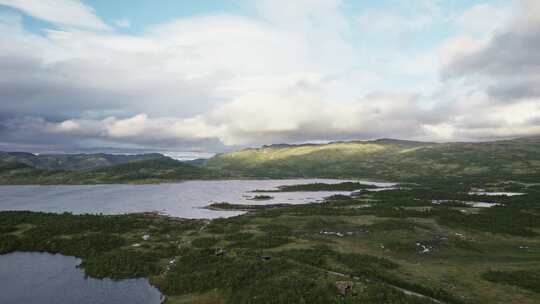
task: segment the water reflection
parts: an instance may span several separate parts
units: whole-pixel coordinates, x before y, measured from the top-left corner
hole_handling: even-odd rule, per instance
[[[86,277],[82,270],[76,267],[80,261],[76,258],[67,256],[44,253],[17,252],[0,256],[0,304],[70,304],[74,303],[83,304],[103,304],[107,303],[130,304],[158,304],[162,302],[162,296],[158,290],[149,284],[147,279],[134,279],[115,281],[107,279],[101,280]]]
[[[149,185],[95,185],[73,186],[0,186],[0,210],[23,210],[49,212],[71,212],[76,214],[91,213],[116,214],[157,211],[172,216],[186,218],[207,218],[228,217],[243,214],[236,211],[219,211],[203,209],[203,207],[216,202],[226,202],[234,204],[274,204],[278,203],[299,204],[321,200],[325,197],[336,194],[347,194],[351,192],[302,192],[272,193],[273,199],[264,201],[254,201],[250,199],[253,195],[252,191],[258,189],[274,189],[279,186],[286,185],[317,183],[339,183],[345,180],[317,179],[298,179],[296,180],[230,180],[208,181],[188,181],[180,183]],[[370,183],[382,187],[392,187],[394,183]]]

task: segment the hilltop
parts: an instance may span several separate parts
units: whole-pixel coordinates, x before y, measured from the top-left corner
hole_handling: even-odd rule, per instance
[[[98,153],[94,154],[35,154],[24,152],[0,152],[0,162],[9,163],[21,163],[38,169],[53,170],[67,170],[74,171],[79,170],[100,168],[144,160],[157,159],[162,159],[166,156],[158,153],[141,154],[135,155],[113,154]]]
[[[456,179],[479,182],[514,180],[525,182],[540,179],[540,138],[522,138],[520,139],[471,143],[463,142],[441,143],[383,139],[368,141],[347,141],[322,144],[309,144],[295,145],[287,144],[269,145],[216,155],[206,161],[181,162],[160,154],[125,155],[97,154],[36,155],[27,153],[10,153],[0,152],[0,184],[50,184],[143,183],[166,182],[193,179],[249,178],[360,178],[412,182],[421,182],[427,179]]]
[[[536,138],[474,143],[440,143],[407,141],[388,139],[365,141],[336,142],[325,144],[295,145],[274,145],[222,154],[216,156],[208,161],[207,168],[215,170],[223,170],[235,175],[250,177],[288,177],[373,178],[406,181],[437,177],[471,177],[491,179],[501,179],[513,177],[525,180],[536,179],[540,172],[540,139]]]
[[[51,170],[33,167],[24,163],[14,162],[0,162],[0,184],[99,184],[122,183],[151,183],[168,182],[192,179],[204,179],[217,178],[210,170],[193,165],[181,162],[164,156],[154,158],[135,160],[119,164],[94,168],[77,170]]]

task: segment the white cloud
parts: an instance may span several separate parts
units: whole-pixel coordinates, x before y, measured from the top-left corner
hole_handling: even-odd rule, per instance
[[[491,34],[496,31],[506,28],[510,23],[516,12],[514,7],[510,5],[492,4],[483,3],[481,4],[476,4],[458,16],[454,17],[453,21],[456,26],[463,32],[481,35]]]
[[[81,129],[81,124],[73,120],[65,120],[65,121],[58,123],[47,123],[45,128],[46,132],[57,133],[70,133],[78,131]]]
[[[266,95],[257,94],[252,96],[248,95],[216,107],[204,115],[182,119],[171,117],[152,118],[145,114],[140,114],[124,119],[109,117],[102,120],[84,120],[78,121],[68,120],[58,123],[48,123],[45,132],[73,134],[117,139],[134,140],[145,142],[180,139],[187,140],[216,139],[228,145],[259,144],[275,141],[329,138],[352,138],[359,136],[374,138],[389,134],[422,136],[422,130],[410,130],[423,122],[424,116],[429,114],[430,109],[421,105],[420,100],[415,96],[378,94],[366,97],[362,102],[346,104],[324,102],[314,95],[299,93],[292,96]]]
[[[377,10],[373,11],[369,11],[362,14],[358,17],[358,25],[360,30],[383,35],[394,35],[423,30],[435,21],[432,16],[428,15],[407,16],[393,12],[389,12],[381,10]]]
[[[440,66],[443,71],[443,76],[445,77],[449,76],[455,72],[453,66],[454,62],[460,58],[473,54],[485,48],[488,45],[490,36],[482,39],[472,37],[468,35],[463,35],[459,36],[455,36],[446,40],[439,49]]]
[[[36,18],[51,22],[59,25],[98,30],[107,30],[110,28],[98,17],[97,17],[93,9],[78,0],[0,0],[0,5],[10,6]]]
[[[521,0],[515,14],[509,24],[481,41],[470,39],[455,39],[447,45],[449,51],[444,57],[443,75],[448,78],[464,80],[473,85],[479,90],[486,92],[494,104],[500,102],[520,104],[521,100],[534,99],[540,103],[540,54],[538,50],[540,46],[540,17],[540,6],[536,0]]]
[[[443,46],[421,49],[402,49],[399,43],[382,51],[358,44],[355,39],[364,35],[356,17],[347,15],[340,1],[323,0],[307,1],[263,1],[255,3],[256,18],[222,14],[184,18],[155,26],[136,36],[110,31],[66,28],[46,31],[43,36],[25,31],[19,18],[12,15],[0,17],[0,67],[5,76],[0,83],[0,98],[11,102],[0,102],[0,142],[36,141],[73,143],[78,141],[114,144],[125,143],[152,146],[172,146],[195,142],[205,144],[218,141],[227,145],[247,145],[267,143],[386,137],[453,140],[525,135],[537,132],[539,114],[533,98],[510,104],[502,104],[490,98],[489,90],[479,81],[469,82],[456,60],[483,52],[491,43],[490,36],[480,37],[464,28],[475,27],[477,31],[485,25],[463,25],[463,31]],[[412,32],[425,31],[425,27],[435,23],[441,9],[431,1],[423,1],[427,5],[420,17],[411,21],[393,13],[381,15],[378,31],[386,33],[396,26]],[[438,83],[436,62],[439,48],[447,80]],[[484,7],[470,13],[460,21],[490,12]]]
[[[446,96],[454,102],[447,109],[448,115],[442,122],[429,124],[422,126],[435,138],[450,140],[460,139],[461,140],[487,140],[495,138],[507,138],[527,136],[532,136],[540,134],[540,103],[538,99],[528,99],[510,103],[496,103],[487,93],[474,88],[471,92],[461,92],[455,91],[451,92],[452,96]]]
[[[518,0],[519,5],[518,9],[519,9],[517,18],[514,19],[514,30],[518,32],[534,30],[540,27],[540,2],[535,0]]]

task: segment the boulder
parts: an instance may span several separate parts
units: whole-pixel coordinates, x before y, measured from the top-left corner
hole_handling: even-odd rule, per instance
[[[351,281],[338,281],[335,283],[336,289],[337,287],[338,292],[341,296],[345,296],[350,293],[352,292],[352,290],[354,283]]]

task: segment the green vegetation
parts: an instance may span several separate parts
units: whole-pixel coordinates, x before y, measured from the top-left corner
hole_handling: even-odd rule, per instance
[[[251,199],[254,200],[269,200],[273,199],[273,197],[268,195],[256,195]]]
[[[454,210],[444,210],[438,212],[439,222],[442,224],[453,227],[463,227],[497,233],[504,233],[517,236],[530,237],[538,236],[538,233],[533,230],[533,228],[540,228],[540,222],[537,214],[515,208],[508,208],[496,206],[483,211],[478,214],[465,214],[462,212]]]
[[[497,283],[512,285],[517,286],[540,294],[540,269],[536,270],[526,270],[506,272],[504,271],[490,271],[482,275],[487,280]]]
[[[205,208],[212,210],[230,210],[249,211],[267,209],[281,208],[290,206],[290,204],[275,204],[253,205],[239,204],[221,203],[213,203],[209,205]]]
[[[0,153],[0,184],[85,184],[108,183],[145,183],[168,182],[195,179],[258,178],[362,178],[415,183],[430,183],[434,180],[447,183],[461,181],[471,185],[505,181],[504,189],[520,188],[524,184],[534,185],[540,178],[540,138],[526,138],[512,140],[477,143],[437,143],[390,140],[340,142],[316,145],[274,145],[217,155],[207,161],[179,162],[159,154],[127,156],[101,154],[55,155],[38,156],[27,153]],[[340,186],[315,185],[284,189],[288,191],[301,191],[305,187],[310,191],[363,189],[370,186],[352,183],[344,183]]]
[[[43,251],[80,257],[86,274],[96,277],[123,278],[146,277],[166,295],[168,303],[401,303],[409,304],[430,303],[483,303],[528,304],[539,303],[540,229],[540,139],[521,139],[486,143],[463,143],[441,144],[387,140],[292,146],[269,146],[220,155],[198,164],[183,163],[164,157],[137,160],[106,166],[71,169],[41,166],[11,159],[0,161],[0,184],[148,183],[195,179],[270,177],[317,177],[370,178],[401,182],[399,189],[383,191],[363,191],[354,196],[335,195],[320,203],[301,205],[271,204],[238,205],[233,202],[212,204],[209,209],[250,211],[244,215],[225,219],[205,220],[182,220],[151,214],[135,214],[111,216],[33,213],[29,212],[0,212],[0,253],[19,251]],[[349,191],[374,187],[351,182],[333,185],[319,184],[285,186],[275,191]],[[526,193],[520,196],[485,196],[468,194],[475,188]],[[463,202],[491,202],[499,205],[489,208],[476,208]],[[257,194],[256,199],[268,199],[269,195]]]
[[[207,169],[185,163],[180,162],[167,157],[153,158],[155,159],[140,160],[112,166],[74,171],[37,169],[24,164],[16,163],[0,163],[0,184],[100,184],[123,183],[149,183],[170,182],[184,180],[221,178],[223,176]]]
[[[44,251],[81,257],[84,271],[90,276],[115,278],[148,277],[168,298],[169,303],[433,303],[435,299],[441,303],[537,303],[540,299],[537,287],[540,262],[540,204],[540,189],[529,185],[513,186],[528,194],[521,196],[491,198],[502,205],[490,208],[432,204],[432,198],[467,201],[487,199],[468,195],[468,186],[435,182],[430,184],[408,185],[398,190],[366,192],[354,197],[336,196],[321,204],[260,206],[241,216],[214,220],[182,220],[151,214],[139,214],[111,216],[32,213],[28,212],[0,212],[0,252],[27,251]],[[505,187],[504,182],[481,185],[489,190]],[[230,204],[219,204],[222,209],[234,210],[245,206]]]
[[[294,177],[361,178],[368,178],[395,181],[410,181],[419,182],[434,179],[474,178],[475,182],[514,180],[538,182],[540,172],[540,138],[532,138],[480,143],[448,143],[444,144],[391,140],[341,142],[317,145],[280,145],[266,146],[256,149],[248,149],[219,155],[209,160],[205,168],[226,171],[233,175],[248,177],[271,177],[275,178]]]
[[[5,163],[20,164],[39,169],[50,170],[68,170],[73,171],[77,170],[92,169],[145,160],[158,159],[166,158],[165,156],[155,153],[150,154],[130,155],[104,154],[105,153],[91,154],[43,154],[37,155],[29,153],[19,152],[0,152],[0,163]]]
[[[184,163],[168,158],[150,160],[134,162],[82,172],[78,172],[70,177],[75,181],[86,181],[83,183],[116,183],[135,182],[139,183],[158,182],[163,182],[179,180],[202,179],[207,179],[216,178],[212,172],[196,166]]]
[[[378,186],[364,184],[357,182],[344,182],[340,183],[333,184],[319,183],[306,184],[292,185],[287,185],[281,186],[276,190],[256,190],[253,192],[291,192],[314,191],[352,191],[364,189],[376,189]]]

